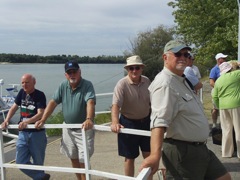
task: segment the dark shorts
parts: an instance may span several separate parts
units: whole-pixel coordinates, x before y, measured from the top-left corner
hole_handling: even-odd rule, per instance
[[[139,146],[141,150],[143,152],[150,152],[150,137],[148,136],[142,136],[129,134],[119,133],[118,136],[118,151],[119,155],[125,157],[129,159],[134,159],[138,157],[139,155]],[[120,118],[119,123],[122,125],[126,128],[136,129],[141,130],[145,130],[150,131],[150,117],[143,118],[145,119],[143,120],[137,120],[139,121],[133,120],[129,120],[125,118],[125,117],[121,115]]]
[[[188,179],[201,180],[205,179],[210,180],[216,179],[222,176],[227,173],[226,169],[212,151],[207,148],[206,144],[196,145],[173,141],[175,142],[167,141],[163,142],[163,148],[162,159],[167,171],[166,172],[166,179]]]

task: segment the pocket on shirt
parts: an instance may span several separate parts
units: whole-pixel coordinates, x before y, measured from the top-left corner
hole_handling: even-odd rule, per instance
[[[182,99],[186,102],[191,101],[193,98],[193,96],[189,94],[184,94],[186,95],[182,95]]]

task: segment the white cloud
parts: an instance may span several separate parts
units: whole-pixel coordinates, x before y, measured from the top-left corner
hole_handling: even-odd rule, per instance
[[[154,28],[162,24],[168,26],[174,25],[172,13],[172,8],[167,6],[168,1],[152,0],[46,0],[1,0],[0,5],[0,53],[10,53],[48,55],[58,54],[77,55],[82,56],[87,55],[91,56],[104,55],[122,55],[122,52],[128,48],[129,38],[134,38],[138,33],[150,28]]]

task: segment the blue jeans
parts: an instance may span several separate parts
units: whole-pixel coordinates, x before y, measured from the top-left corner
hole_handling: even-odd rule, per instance
[[[30,132],[24,131],[19,131],[19,136],[17,141],[16,150],[16,162],[17,164],[38,165],[43,165],[44,163],[45,153],[47,141],[45,130]],[[35,170],[21,169],[21,171],[33,179],[36,180],[42,179],[45,175],[44,171],[40,170]],[[30,160],[32,157],[32,163]]]

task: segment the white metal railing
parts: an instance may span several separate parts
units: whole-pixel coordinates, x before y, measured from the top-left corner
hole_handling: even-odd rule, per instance
[[[151,172],[151,168],[146,168],[141,171],[137,177],[132,177],[121,175],[115,174],[110,172],[106,172],[97,170],[90,169],[90,163],[89,156],[87,148],[87,144],[86,135],[84,129],[82,132],[83,136],[84,152],[85,168],[69,168],[65,167],[47,166],[31,165],[19,164],[15,164],[5,163],[3,141],[3,131],[1,127],[0,129],[0,140],[1,138],[0,147],[0,153],[1,157],[0,157],[1,179],[4,180],[6,179],[5,167],[6,168],[31,169],[34,170],[43,170],[59,172],[79,173],[83,173],[86,175],[86,179],[88,180],[90,179],[90,175],[93,175],[108,178],[126,180],[147,180],[148,177]],[[82,127],[82,124],[45,124],[43,128],[49,129],[54,128],[76,128],[76,126],[81,127]],[[150,131],[136,130],[124,128],[120,130],[120,133],[125,133],[139,135],[146,136],[150,136]],[[111,132],[110,126],[94,125],[94,129],[96,130],[103,131],[107,131]],[[10,125],[9,124],[8,129],[17,129],[19,125]],[[28,125],[27,128],[31,129],[35,128],[34,125]]]
[[[5,113],[9,111],[9,109],[4,109],[0,111],[2,112],[1,113],[4,121],[5,118]]]
[[[19,164],[15,164],[5,163],[4,150],[3,140],[3,136],[5,136],[13,138],[18,138],[18,136],[10,133],[9,134],[8,129],[18,129],[18,125],[9,125],[7,130],[5,131],[4,132],[0,126],[0,161],[1,175],[1,179],[4,180],[6,179],[6,171],[5,173],[6,168],[28,169],[37,170],[43,170],[59,172],[78,173],[83,173],[86,175],[86,179],[89,180],[91,175],[114,179],[129,180],[147,180],[147,179],[151,172],[151,168],[145,168],[139,173],[137,177],[131,177],[117,174],[113,173],[90,169],[90,165],[89,163],[90,161],[88,152],[87,148],[87,144],[86,135],[84,129],[82,132],[83,135],[84,153],[85,168],[70,168],[66,167],[46,166],[33,165]],[[81,129],[82,125],[83,124],[46,124],[42,127],[47,129],[58,128],[76,128],[76,126],[80,127]],[[150,131],[137,130],[125,128],[120,130],[120,133],[135,134],[135,135],[150,136]],[[111,132],[111,130],[109,126],[98,125],[94,125],[93,129],[100,131],[106,131]],[[97,97],[102,96],[111,95],[114,93],[105,93],[101,94],[96,94]],[[96,112],[96,114],[110,113],[112,111],[99,111],[101,112]],[[28,125],[27,128],[30,129],[35,129],[34,125]],[[3,112],[3,117],[5,120],[5,116]]]
[[[100,94],[96,94],[96,97],[106,96],[113,95],[113,93],[98,93]],[[111,111],[100,111],[95,113],[96,115],[99,114],[111,113]]]

